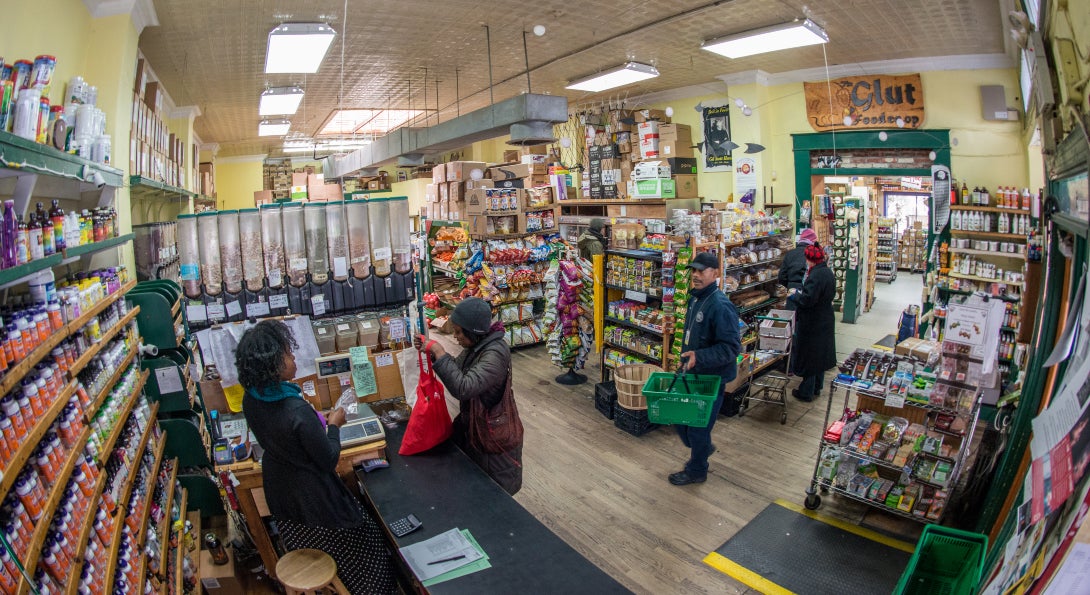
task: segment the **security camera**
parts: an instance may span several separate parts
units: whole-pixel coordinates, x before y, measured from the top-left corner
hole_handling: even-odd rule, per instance
[[[106,183],[105,179],[99,171],[92,172],[91,181],[95,184],[96,188],[102,188]]]

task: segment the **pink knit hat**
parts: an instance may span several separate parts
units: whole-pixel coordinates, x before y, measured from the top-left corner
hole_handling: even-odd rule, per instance
[[[797,240],[799,244],[813,245],[817,240],[817,235],[815,231],[811,228],[807,228],[800,232]]]

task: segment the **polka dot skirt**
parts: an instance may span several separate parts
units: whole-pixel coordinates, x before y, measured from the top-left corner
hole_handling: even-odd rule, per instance
[[[278,520],[277,524],[285,547],[289,551],[300,549],[317,549],[328,553],[336,562],[338,576],[353,595],[371,595],[397,593],[396,584],[389,551],[379,528],[370,517],[365,517],[365,523],[359,527],[336,529],[310,526],[290,521]]]

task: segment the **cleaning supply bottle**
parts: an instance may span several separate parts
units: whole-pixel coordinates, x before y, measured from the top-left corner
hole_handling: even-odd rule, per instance
[[[4,200],[2,227],[0,235],[0,241],[2,241],[2,259],[0,262],[4,268],[9,268],[17,264],[17,251],[16,246],[18,225],[16,216],[14,210],[14,200]]]

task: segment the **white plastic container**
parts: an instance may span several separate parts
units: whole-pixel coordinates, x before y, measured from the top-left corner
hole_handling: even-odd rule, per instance
[[[177,217],[177,233],[180,279],[183,289],[187,297],[195,299],[201,296],[201,287],[199,243],[197,225],[197,216],[192,214],[182,214]]]
[[[260,211],[256,208],[239,209],[239,226],[242,254],[242,267],[246,290],[259,291],[263,289],[265,269],[262,242],[262,227]]]
[[[283,242],[289,283],[297,288],[303,286],[307,282],[308,263],[305,238],[305,228],[302,202],[289,202],[282,205],[281,214],[283,230]]]
[[[242,258],[239,224],[239,214],[237,210],[225,210],[219,211],[218,222],[221,263],[226,290],[231,293],[236,293],[242,290],[243,279]]]
[[[368,202],[368,208],[371,245],[372,263],[375,269],[375,273],[380,276],[387,276],[391,273],[392,247],[390,233],[390,213],[387,199],[375,199]]]
[[[34,141],[36,140],[39,120],[41,95],[38,89],[24,89],[19,94],[14,106],[13,113],[12,133],[22,138]]]
[[[341,281],[347,280],[348,276],[349,258],[345,206],[343,201],[330,201],[325,203],[327,243],[330,266],[334,280]]]
[[[260,206],[261,230],[265,274],[270,288],[279,288],[283,286],[287,270],[284,251],[283,229],[281,219],[281,208],[279,204],[268,204]]]
[[[325,203],[304,203],[303,210],[305,225],[305,238],[308,267],[313,282],[319,284],[325,283],[329,278],[330,263],[328,253],[328,246],[326,224]]]
[[[397,273],[408,273],[412,268],[411,229],[411,222],[409,216],[408,197],[394,197],[386,199],[389,211],[393,267]]]
[[[368,200],[347,200],[345,204],[348,234],[350,265],[354,277],[358,279],[365,279],[370,275],[371,255],[371,249],[368,206]]]
[[[223,279],[221,265],[221,257],[218,221],[218,212],[212,211],[197,214],[197,226],[200,261],[200,276],[204,283],[206,294],[215,296],[221,293]]]

